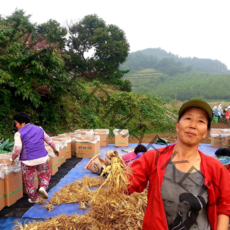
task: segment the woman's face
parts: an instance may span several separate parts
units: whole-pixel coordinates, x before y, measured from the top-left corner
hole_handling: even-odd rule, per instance
[[[206,113],[203,109],[195,108],[189,108],[191,109],[186,110],[179,122],[176,123],[176,128],[178,136],[178,142],[181,141],[181,142],[190,146],[199,145],[200,141],[204,138],[205,138],[208,133],[208,118]]]
[[[26,124],[24,123],[20,124],[20,123],[15,120],[15,122],[14,120],[17,130],[19,130]]]
[[[187,213],[186,214],[190,211],[190,207],[191,207],[188,201],[182,200],[184,201],[179,202],[178,208],[178,212],[179,211],[183,213]]]

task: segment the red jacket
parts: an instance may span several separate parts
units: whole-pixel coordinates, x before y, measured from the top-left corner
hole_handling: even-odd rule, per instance
[[[133,171],[132,183],[129,188],[129,192],[142,192],[146,187],[149,180],[148,197],[148,203],[145,214],[143,224],[143,230],[167,230],[168,228],[163,202],[161,196],[161,187],[163,180],[166,167],[171,157],[174,145],[159,149],[149,151],[144,154],[139,159],[135,160],[131,167]],[[208,156],[199,151],[201,158],[201,170],[204,177],[206,188],[207,186],[208,200],[208,219],[212,230],[216,230],[217,224],[217,215],[222,214],[230,216],[230,188],[229,184],[230,180],[230,175],[226,169],[218,160],[213,157]]]

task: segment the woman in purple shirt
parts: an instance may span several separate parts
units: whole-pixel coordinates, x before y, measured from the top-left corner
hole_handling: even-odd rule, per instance
[[[35,171],[37,171],[38,180],[40,185],[39,193],[43,199],[48,199],[48,195],[46,191],[48,187],[51,175],[50,169],[48,161],[48,153],[45,148],[44,142],[45,142],[52,147],[56,155],[59,155],[59,151],[57,150],[55,145],[51,138],[47,135],[41,127],[31,124],[30,123],[30,119],[27,114],[23,113],[17,113],[13,118],[18,132],[15,133],[14,140],[14,148],[12,154],[12,163],[19,155],[19,159],[21,162],[22,171],[24,183],[29,197],[28,201],[31,203],[38,203],[39,199],[37,191],[34,182]]]

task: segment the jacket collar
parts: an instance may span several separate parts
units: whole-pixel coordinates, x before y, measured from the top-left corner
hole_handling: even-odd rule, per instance
[[[156,156],[155,163],[157,163],[157,168],[158,174],[160,181],[160,185],[162,184],[166,168],[168,164],[173,153],[173,149],[175,145],[174,143],[173,145],[171,145],[159,150],[156,150]],[[208,168],[205,156],[202,152],[198,150],[199,153],[201,157],[201,171],[204,177],[204,184],[207,185],[210,183],[211,179],[210,174],[207,172]]]

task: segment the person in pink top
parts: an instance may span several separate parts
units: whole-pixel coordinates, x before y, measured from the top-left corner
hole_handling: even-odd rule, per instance
[[[135,148],[133,152],[128,153],[122,156],[122,158],[126,165],[131,166],[134,160],[138,159],[141,156],[146,152],[147,152],[147,148],[144,145],[138,144]]]

